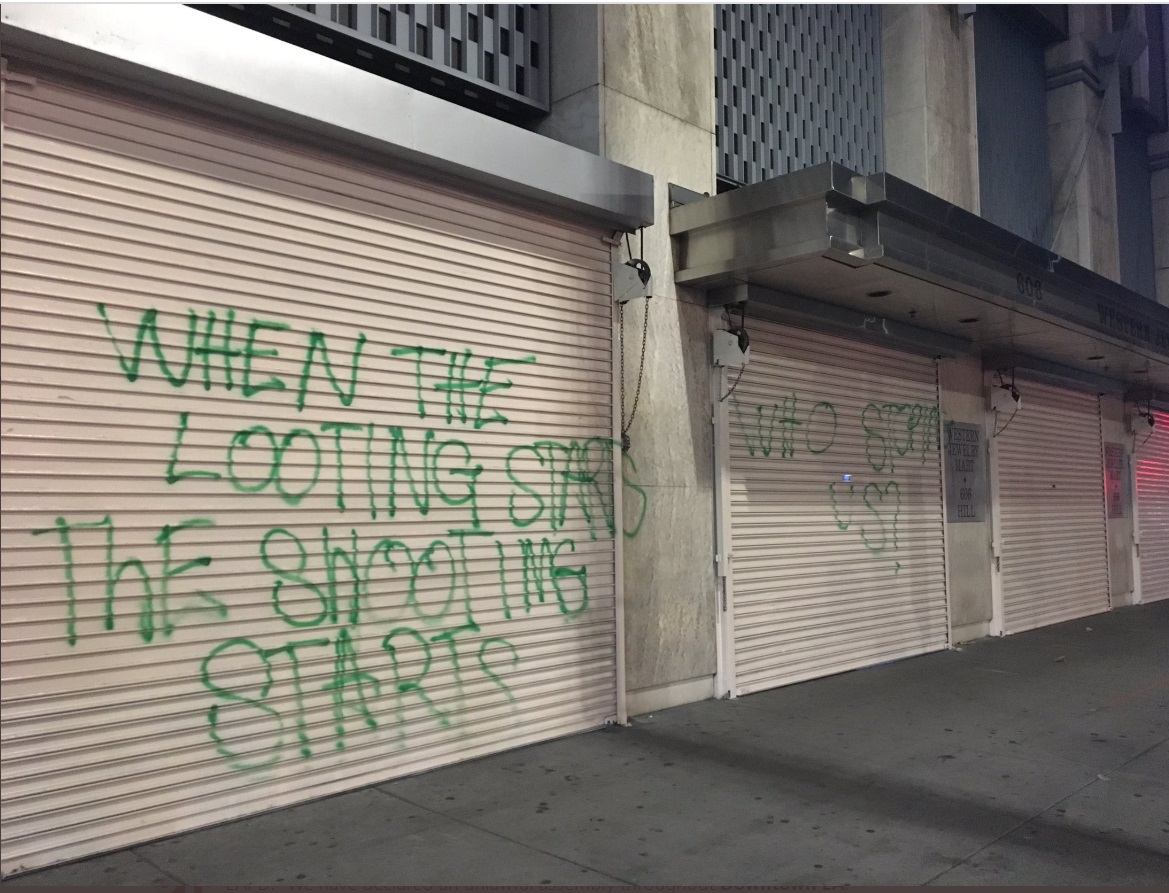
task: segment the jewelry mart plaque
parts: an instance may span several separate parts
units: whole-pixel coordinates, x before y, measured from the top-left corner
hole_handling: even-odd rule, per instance
[[[954,423],[946,424],[945,467],[947,521],[951,523],[981,522],[986,520],[986,492],[987,488],[986,457],[983,429],[977,425]]]

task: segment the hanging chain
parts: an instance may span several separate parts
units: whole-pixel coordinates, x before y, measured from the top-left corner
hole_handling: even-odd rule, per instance
[[[619,316],[621,335],[620,390],[622,413],[622,425],[621,438],[623,451],[628,452],[631,447],[631,439],[629,433],[635,419],[643,383],[648,331],[648,309],[651,303],[647,297],[645,305],[644,321],[637,384],[634,398],[627,422],[625,420],[625,383],[624,326],[623,322],[624,314],[624,304],[619,307]]]
[[[1134,448],[1133,452],[1138,453],[1151,438],[1154,433],[1154,429],[1150,429],[1149,433],[1142,441],[1140,445]]]
[[[648,309],[650,305],[650,295],[646,295],[637,384],[632,406],[627,420],[625,415],[626,397],[624,303],[618,305],[619,348],[620,352],[619,366],[621,413],[621,440],[623,453],[631,450],[631,438],[629,433],[635,419],[642,389],[648,333]],[[627,231],[625,235],[626,248],[632,262],[633,255],[630,236]],[[640,255],[644,259],[644,227],[640,234]],[[645,265],[643,260],[639,259],[637,263],[643,265],[639,268],[639,275]]]
[[[1018,410],[1017,406],[1003,426],[992,434],[992,439],[996,438],[1002,434],[1009,426],[1017,414]],[[997,413],[996,415],[996,422],[997,420]]]
[[[619,354],[620,408],[620,423],[622,439],[622,451],[628,451],[627,439],[625,435],[626,428],[625,413],[625,345],[624,318],[624,304],[618,304]]]
[[[1146,411],[1143,412],[1138,408],[1139,417],[1148,419],[1150,423],[1150,428],[1149,432],[1141,442],[1139,446],[1134,446],[1133,453],[1138,453],[1151,438],[1155,432],[1155,418],[1152,413],[1151,400]]]
[[[734,392],[742,378],[746,365],[741,365],[739,369],[738,373],[733,383],[725,394],[721,397],[719,402],[725,402]]]

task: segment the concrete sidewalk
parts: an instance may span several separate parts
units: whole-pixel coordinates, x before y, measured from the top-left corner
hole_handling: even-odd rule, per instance
[[[1162,602],[729,701],[707,701],[635,719],[630,728],[594,732],[526,748],[13,879],[5,885],[497,884],[684,885],[1169,884],[1169,602]]]

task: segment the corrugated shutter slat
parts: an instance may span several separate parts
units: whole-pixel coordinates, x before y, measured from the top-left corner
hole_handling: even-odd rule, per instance
[[[1020,385],[1023,401],[1013,417],[999,419],[998,451],[1004,633],[1009,634],[1109,610],[1109,594],[1104,494],[1102,425],[1098,398],[1029,381]]]
[[[730,400],[731,502],[734,564],[735,678],[740,694],[945,647],[948,633],[945,583],[937,381],[934,361],[811,332],[756,321],[752,326],[751,360]]]
[[[3,872],[39,867],[600,725],[616,713],[616,581],[613,494],[619,456],[613,445],[611,253],[597,228],[314,148],[188,109],[37,69],[35,86],[6,83],[3,135],[3,590]]]
[[[1169,599],[1169,413],[1154,412],[1155,427],[1149,432],[1139,432],[1135,452],[1138,517],[1140,536],[1140,569],[1141,603]]]

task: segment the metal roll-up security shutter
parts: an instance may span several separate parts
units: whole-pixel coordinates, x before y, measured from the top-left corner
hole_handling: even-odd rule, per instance
[[[1169,413],[1153,412],[1155,427],[1150,431],[1138,431],[1134,456],[1136,465],[1136,483],[1140,540],[1140,565],[1141,603],[1169,599]]]
[[[1110,607],[1103,471],[1102,425],[1098,397],[1031,382],[1019,383],[1022,400],[1017,411],[997,419],[998,491],[1001,531],[1001,576],[1004,632],[1008,634],[1105,611]]]
[[[233,124],[206,114],[32,70],[35,81],[7,80],[3,140],[3,870],[9,873],[106,850],[603,724],[616,710],[610,251],[597,229]]]
[[[740,694],[947,647],[948,636],[937,376],[934,360],[780,325],[756,323],[751,327],[751,358],[729,401],[735,681]]]

